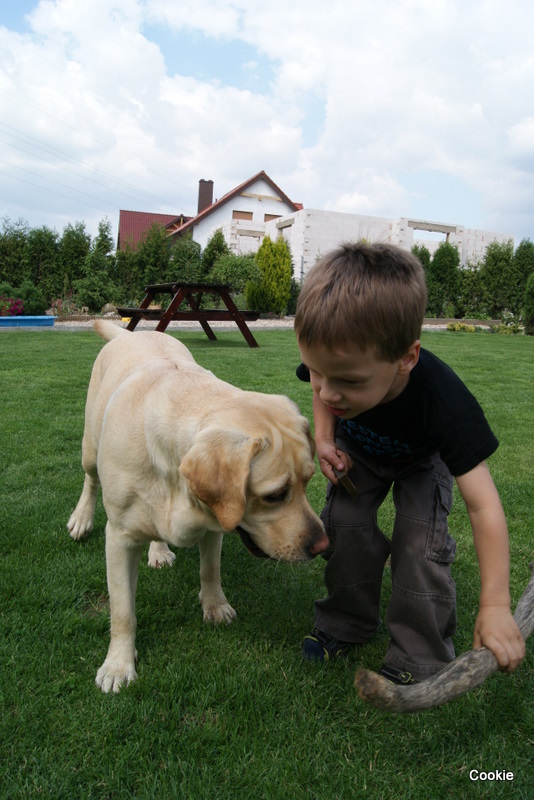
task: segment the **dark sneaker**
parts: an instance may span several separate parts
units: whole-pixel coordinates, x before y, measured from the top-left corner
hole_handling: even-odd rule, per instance
[[[412,676],[411,673],[389,665],[383,664],[381,668],[379,669],[378,674],[384,677],[391,682],[398,685],[410,685],[418,683]]]
[[[315,627],[311,633],[305,636],[302,643],[301,651],[302,659],[310,661],[328,661],[334,658],[346,657],[349,651],[354,645],[353,643],[338,640],[332,636],[319,630]]]

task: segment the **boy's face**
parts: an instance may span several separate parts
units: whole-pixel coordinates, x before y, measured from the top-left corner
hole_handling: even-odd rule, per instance
[[[299,347],[303,363],[309,368],[311,383],[314,392],[332,415],[346,419],[350,419],[378,405],[391,401],[401,393],[408,383],[410,372],[417,363],[419,356],[420,342],[416,341],[405,356],[401,359],[392,363],[379,358],[375,347],[364,350],[354,347],[333,350],[315,346],[308,347],[299,341]]]

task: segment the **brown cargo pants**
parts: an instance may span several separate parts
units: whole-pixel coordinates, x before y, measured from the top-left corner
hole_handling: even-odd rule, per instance
[[[384,662],[411,673],[415,679],[421,680],[439,670],[454,658],[454,648],[451,639],[456,627],[456,606],[455,585],[450,572],[457,544],[448,534],[448,517],[452,504],[452,476],[437,454],[414,465],[400,467],[384,464],[375,458],[349,451],[345,442],[338,445],[350,454],[355,464],[349,474],[359,493],[353,500],[340,485],[328,485],[326,505],[321,515],[333,548],[324,556],[328,559],[324,577],[329,596],[315,603],[315,626],[340,640],[361,643],[369,639],[380,625],[380,596],[385,561],[391,555],[392,592],[386,619],[390,639]],[[396,515],[391,539],[385,537],[377,525],[377,512],[392,486]]]

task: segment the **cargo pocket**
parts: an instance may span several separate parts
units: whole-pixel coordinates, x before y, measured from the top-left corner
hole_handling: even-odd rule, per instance
[[[335,493],[335,485],[330,482],[327,484],[326,497],[326,502],[324,507],[319,516],[325,527],[325,531],[330,543],[328,548],[321,553],[321,557],[328,562],[333,553],[335,537],[334,532],[334,527],[332,521],[332,505]]]
[[[448,516],[452,508],[453,497],[452,492],[452,479],[436,473],[433,480],[434,496],[434,508],[427,539],[425,556],[429,560],[440,563],[452,563],[455,557],[456,549],[456,541],[448,534]]]

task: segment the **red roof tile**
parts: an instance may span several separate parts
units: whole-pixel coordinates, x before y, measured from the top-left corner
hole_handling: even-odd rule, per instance
[[[182,219],[186,221],[190,219],[189,217],[182,217],[175,215],[120,210],[119,217],[119,229],[117,247],[118,250],[123,250],[129,247],[135,249],[139,243],[143,240],[144,236],[155,223],[165,227]]]

